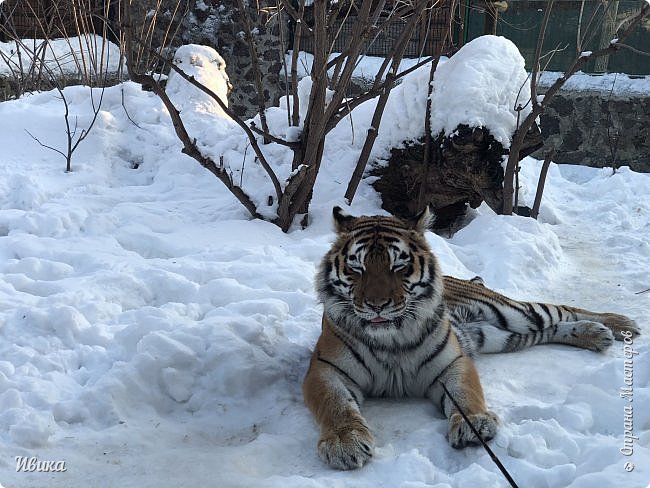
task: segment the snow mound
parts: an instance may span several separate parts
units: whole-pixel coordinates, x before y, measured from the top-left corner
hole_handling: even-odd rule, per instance
[[[173,62],[185,73],[216,94],[227,106],[230,82],[226,70],[226,63],[219,53],[211,47],[192,44],[180,46],[175,53]],[[188,82],[176,72],[171,69],[167,83],[166,91],[177,108],[183,113],[190,113],[194,112],[214,114],[227,117],[220,105],[210,96],[196,87],[188,86]]]
[[[531,97],[524,60],[515,44],[503,37],[487,35],[477,38],[466,44],[446,62],[437,67],[433,83],[431,126],[432,134],[437,135],[440,131],[448,135],[460,124],[489,129],[494,138],[506,148],[510,146],[512,136],[517,126],[517,107],[526,105]],[[530,111],[530,103],[519,114],[522,121]]]

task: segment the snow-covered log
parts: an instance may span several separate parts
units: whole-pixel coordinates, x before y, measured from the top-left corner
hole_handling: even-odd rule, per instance
[[[432,140],[429,165],[424,162],[424,139],[420,140],[406,147],[392,150],[388,165],[375,168],[372,173],[379,178],[372,185],[381,195],[383,208],[395,215],[410,216],[420,211],[418,201],[425,201],[436,213],[435,229],[451,228],[464,216],[468,207],[476,208],[484,201],[497,212],[501,211],[503,199],[503,156],[509,152],[492,135],[488,129],[461,124],[449,135],[441,134]],[[541,131],[536,127],[527,135],[521,157],[525,157],[542,146]]]
[[[382,196],[383,208],[396,215],[410,216],[420,211],[426,203],[437,212],[437,226],[446,227],[464,214],[466,206],[477,207],[484,201],[497,212],[501,211],[503,188],[503,164],[520,121],[530,112],[530,88],[523,58],[514,44],[505,38],[496,36],[484,36],[468,43],[451,58],[437,67],[432,83],[430,124],[431,130],[431,144],[428,162],[425,162],[425,136],[415,140],[400,141],[393,145],[387,165],[377,166],[371,174],[380,177],[373,185]],[[521,159],[542,146],[541,133],[535,125],[528,135],[520,154]],[[417,117],[422,111],[421,106],[415,107],[409,117]],[[421,76],[415,80],[419,83],[428,83],[427,79]]]

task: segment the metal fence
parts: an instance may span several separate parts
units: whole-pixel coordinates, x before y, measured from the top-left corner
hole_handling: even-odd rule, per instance
[[[542,51],[547,54],[543,60],[543,68],[550,71],[564,71],[576,57],[578,31],[585,38],[581,50],[592,51],[604,46],[613,38],[616,27],[640,9],[642,4],[641,0],[555,0]],[[454,28],[453,40],[444,47],[443,53],[451,53],[466,42],[484,34],[485,25],[484,0],[460,0],[452,13],[452,0],[442,0],[429,17],[417,26],[406,50],[406,57],[430,56],[435,54],[439,43],[451,21]],[[507,0],[507,10],[498,17],[496,34],[508,38],[516,44],[526,61],[528,70],[531,66],[539,30],[548,0]],[[650,58],[648,54],[627,50],[610,57],[588,63],[584,71],[591,73],[618,72],[633,75],[650,75]],[[405,26],[406,20],[393,17],[378,35],[367,43],[368,55],[383,56],[388,54]],[[650,51],[650,19],[646,19],[628,39],[628,44],[642,51]],[[352,16],[337,22],[342,34],[335,41],[332,51],[341,53],[354,29],[357,19]],[[313,52],[312,40],[305,37],[301,47],[303,51]],[[602,15],[605,8],[607,15]]]
[[[451,13],[451,1],[443,0],[427,12],[422,21],[416,24],[412,35],[406,47],[405,56],[413,58],[424,56],[432,56],[436,54],[449,26]],[[371,36],[365,44],[363,51],[370,56],[385,56],[391,51],[408,22],[406,15],[391,15],[388,10],[376,24],[382,28],[376,34]],[[356,15],[348,15],[335,21],[334,31],[339,33],[331,47],[332,52],[342,52],[351,36],[354,36],[358,20]],[[301,41],[301,50],[308,52],[313,52],[313,39],[305,36]],[[448,42],[441,51],[446,54],[452,45]],[[309,9],[305,11],[307,24],[311,21]]]
[[[78,35],[78,26],[83,30],[94,31],[93,20],[95,14],[101,14],[104,6],[104,1],[86,0],[5,0],[0,6],[0,41],[6,41],[15,37],[20,38],[60,38]]]
[[[636,0],[611,0],[604,2],[600,0],[556,0],[551,15],[543,46],[543,52],[549,54],[542,61],[548,71],[564,71],[576,57],[579,26],[581,37],[586,35],[581,51],[593,51],[608,44],[614,36],[615,28],[640,9],[643,2]],[[548,2],[532,0],[509,0],[507,10],[500,15],[497,24],[497,35],[502,35],[515,43],[526,60],[527,68],[531,67],[539,30]],[[650,75],[650,57],[630,50],[625,50],[599,62],[590,61],[584,71],[592,73],[617,72],[632,75]],[[639,29],[627,40],[627,44],[634,46],[643,51],[650,51],[650,18],[640,25]],[[468,38],[472,39],[483,34],[483,12],[471,7],[468,25]]]

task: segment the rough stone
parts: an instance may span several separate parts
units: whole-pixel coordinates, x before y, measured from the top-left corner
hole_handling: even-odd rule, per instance
[[[236,114],[245,118],[253,116],[258,110],[257,94],[251,97],[250,93],[256,91],[249,47],[244,35],[244,22],[237,5],[237,0],[205,0],[201,2],[189,2],[189,14],[185,16],[181,30],[181,43],[186,44],[190,43],[207,45],[214,48],[224,57],[227,66],[226,70],[233,86],[233,91],[230,97],[230,106]],[[265,14],[260,15],[254,6],[262,9],[268,5],[274,9],[277,5],[263,0],[251,5],[249,12],[255,32],[254,36],[260,67],[263,77],[264,93],[266,106],[277,106],[279,97],[283,95],[283,88],[279,82],[279,73],[285,48],[282,44],[282,38],[288,39],[288,34],[280,35],[280,29],[287,29],[286,17],[277,14],[270,20],[265,18]]]
[[[628,166],[636,172],[650,172],[650,97],[637,94],[611,94],[605,91],[582,91],[562,90],[555,96],[546,110],[541,116],[541,130],[546,146],[532,155],[542,159],[551,147],[556,149],[555,161],[563,163],[577,164],[595,167],[611,167]]]

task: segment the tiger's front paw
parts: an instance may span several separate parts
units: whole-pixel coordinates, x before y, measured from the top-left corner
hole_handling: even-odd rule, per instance
[[[372,458],[374,449],[374,438],[368,429],[363,425],[348,426],[342,427],[332,431],[323,434],[318,444],[318,453],[320,458],[325,462],[332,467],[343,470],[357,469],[361,467]]]
[[[470,444],[476,444],[480,442],[472,431],[472,430],[459,413],[453,413],[449,420],[448,440],[451,446],[458,449],[465,447]],[[483,413],[468,415],[468,417],[474,427],[479,433],[484,441],[492,439],[496,434],[498,422],[498,417],[492,411],[487,411]]]

